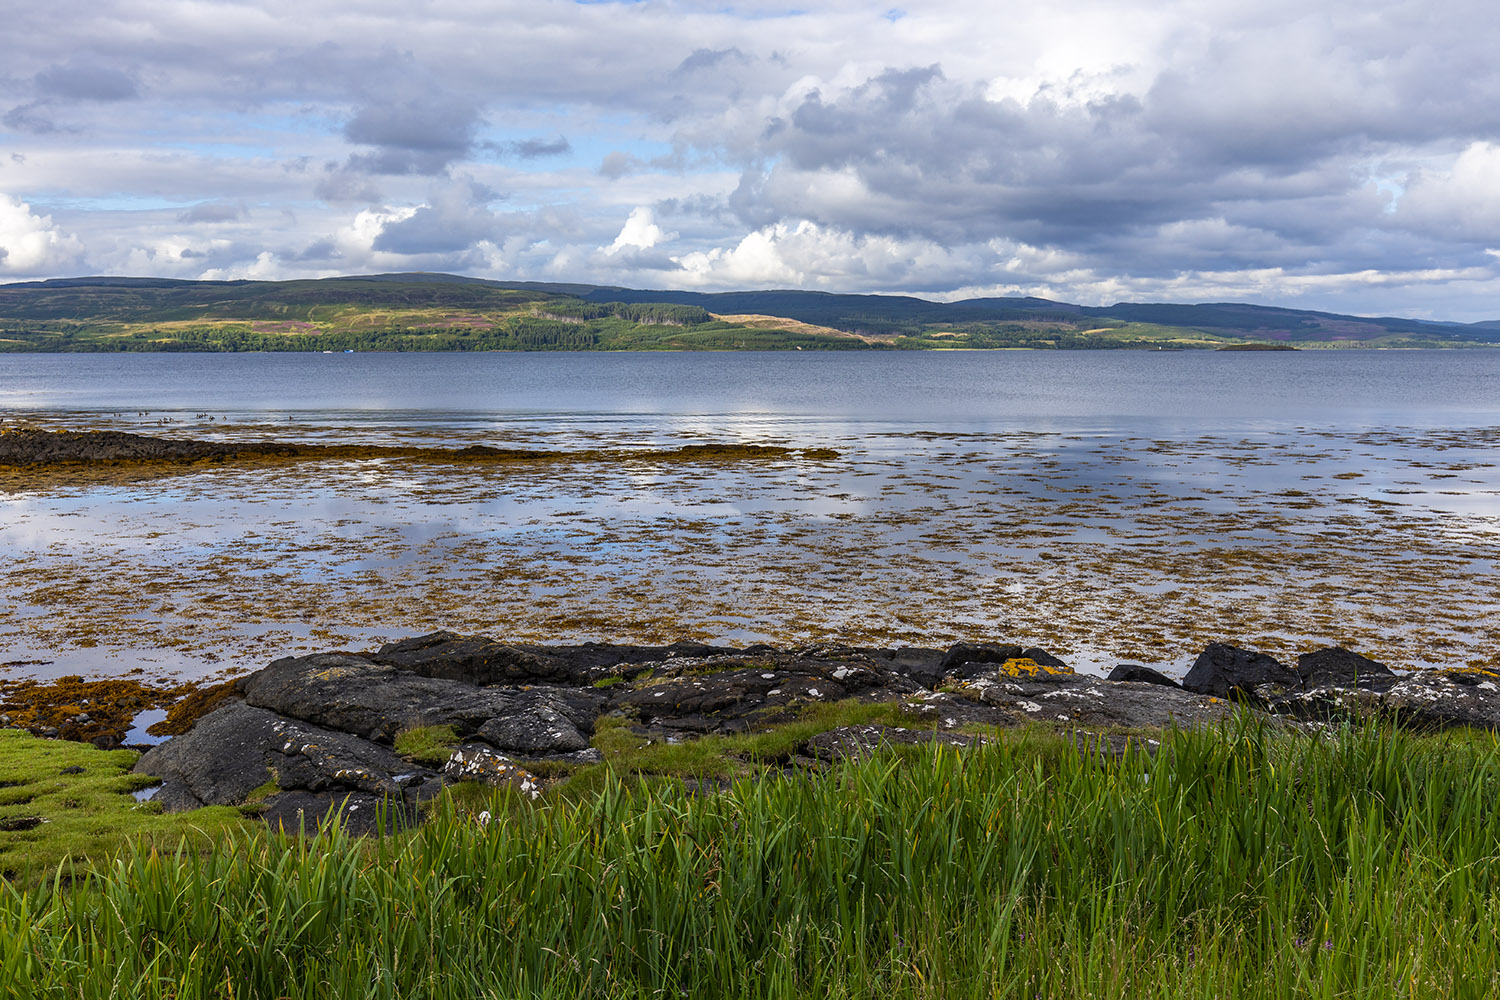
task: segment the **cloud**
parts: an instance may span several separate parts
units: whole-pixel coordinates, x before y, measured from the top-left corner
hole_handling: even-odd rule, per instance
[[[0,273],[15,275],[39,275],[63,271],[77,264],[83,254],[83,246],[76,237],[61,230],[49,216],[39,216],[33,213],[30,205],[8,195],[0,194]]]
[[[353,154],[348,161],[350,168],[370,173],[399,175],[406,174],[433,175],[441,173],[449,164],[468,156],[473,147],[475,131],[479,123],[478,107],[471,101],[440,95],[420,95],[365,105],[344,125],[343,134],[352,143],[376,147],[374,152]]]
[[[498,197],[497,193],[471,180],[465,179],[435,185],[430,195],[430,203],[419,206],[407,216],[386,222],[371,244],[373,250],[408,255],[452,253],[465,250],[482,241],[494,241],[500,238],[500,223],[487,204]]]
[[[225,202],[202,202],[192,206],[178,215],[178,221],[186,223],[218,223],[235,221],[245,216],[245,209],[243,205]]]
[[[69,100],[118,101],[136,98],[139,94],[138,84],[133,76],[120,70],[88,62],[73,61],[66,64],[49,66],[34,76],[36,89],[44,96]]]
[[[655,224],[652,209],[642,206],[633,209],[628,218],[606,253],[617,253],[628,248],[647,249],[676,238],[677,233],[667,233]]]
[[[1492,242],[1500,231],[1500,143],[1481,141],[1470,144],[1445,167],[1424,167],[1413,171],[1406,177],[1401,196],[1392,209],[1390,222],[1434,237],[1461,238],[1478,246]]]
[[[324,202],[333,203],[359,202],[373,204],[383,200],[383,195],[379,187],[367,176],[347,166],[334,163],[326,165],[324,173],[315,181],[313,195]]]
[[[6,113],[0,120],[6,127],[14,131],[30,133],[36,135],[46,135],[60,132],[77,131],[59,125],[50,117],[40,112],[47,105],[43,102],[33,102],[17,106]]]
[[[317,262],[338,260],[343,256],[332,239],[322,239],[311,244],[295,255],[294,259],[299,262]]]
[[[673,72],[674,77],[720,68],[726,63],[746,63],[750,61],[737,46],[723,49],[700,48],[695,50],[677,66]]]
[[[499,148],[504,152],[528,160],[566,155],[573,150],[566,137],[558,136],[550,140],[530,139],[505,143]]]
[[[50,253],[57,268],[183,275],[185,268],[315,274],[334,268],[461,267],[492,276],[693,283],[702,288],[770,282],[836,290],[1028,289],[1058,297],[1276,295],[1304,305],[1354,303],[1371,312],[1401,312],[1403,302],[1468,318],[1493,317],[1494,234],[1499,230],[1500,66],[1492,56],[1491,3],[1445,0],[1425,8],[1348,0],[1150,3],[1145,0],[1071,0],[1001,7],[937,0],[903,12],[855,0],[796,5],[684,3],[429,5],[418,20],[395,0],[329,0],[314,19],[291,0],[224,5],[156,5],[148,26],[131,0],[93,0],[60,17],[45,4],[19,5],[8,13],[0,118],[13,159],[0,158],[0,186],[84,256]],[[510,194],[504,206],[463,185],[471,183]],[[254,227],[232,207],[255,205]]]
[[[599,174],[612,180],[616,180],[638,171],[646,166],[640,159],[631,154],[620,151],[612,151],[604,157],[598,170]]]

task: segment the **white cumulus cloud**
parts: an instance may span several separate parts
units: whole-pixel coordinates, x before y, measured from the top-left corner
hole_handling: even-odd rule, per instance
[[[0,273],[19,275],[44,274],[74,266],[83,254],[83,246],[76,237],[61,230],[49,216],[35,214],[28,203],[0,192]]]
[[[636,207],[631,212],[620,232],[606,252],[613,254],[629,248],[648,249],[662,243],[676,238],[677,233],[666,233],[655,223],[652,210],[648,207]]]

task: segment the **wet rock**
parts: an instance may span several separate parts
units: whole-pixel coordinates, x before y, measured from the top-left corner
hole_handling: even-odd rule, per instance
[[[1333,687],[1357,687],[1373,690],[1385,690],[1395,683],[1397,675],[1384,664],[1365,657],[1341,647],[1331,647],[1298,656],[1296,671],[1304,688]]]
[[[1072,674],[1072,669],[1066,663],[1041,648],[1006,644],[958,642],[948,649],[939,664],[943,680],[962,680],[992,672],[991,664],[996,668],[1013,661],[1028,660],[1044,668],[1047,673]]]
[[[168,741],[143,754],[133,771],[181,783],[192,798],[176,796],[183,804],[238,804],[273,777],[279,788],[318,791],[329,789],[358,790],[383,795],[399,795],[402,789],[395,776],[419,771],[385,748],[350,734],[336,732],[285,718],[242,702],[232,702],[203,717],[189,733]],[[168,810],[174,796],[157,797]]]
[[[914,746],[937,744],[955,747],[967,747],[985,743],[984,738],[963,734],[947,733],[936,730],[920,730],[878,725],[842,726],[819,734],[809,739],[805,749],[808,755],[819,761],[835,763],[866,758],[884,747],[903,745]]]
[[[774,714],[806,702],[835,701],[853,697],[875,700],[891,698],[919,690],[919,686],[908,678],[878,669],[869,663],[820,660],[785,654],[757,657],[716,657],[686,660],[666,667],[618,698],[616,704],[644,722],[691,733],[741,733],[750,727],[752,716],[773,722]]]
[[[475,781],[497,787],[510,787],[529,798],[537,798],[540,794],[540,785],[536,778],[515,761],[483,745],[471,744],[457,748],[443,768],[443,775],[455,781]]]
[[[1009,710],[1017,718],[1041,722],[1151,728],[1162,728],[1174,725],[1185,727],[1216,723],[1234,710],[1231,702],[1221,698],[1200,695],[1179,688],[1153,684],[1117,684],[1090,675],[1073,674],[1030,678],[978,678],[964,683],[955,694]]]
[[[1375,702],[1383,712],[1394,716],[1399,723],[1415,728],[1446,728],[1460,726],[1500,731],[1500,672],[1480,668],[1453,668],[1419,672],[1400,678],[1383,695],[1365,695],[1359,700],[1363,706]]]
[[[592,747],[587,747],[576,751],[565,753],[532,754],[522,756],[518,755],[518,762],[524,765],[536,763],[558,763],[580,765],[586,765],[602,763],[604,759],[601,751]]]
[[[447,631],[440,631],[384,645],[370,658],[375,662],[415,676],[455,681],[471,686],[480,686],[559,678],[566,674],[563,662],[559,659],[484,637],[462,635]]]
[[[23,428],[0,433],[0,465],[20,466],[71,463],[93,463],[131,461],[155,461],[186,462],[233,454],[237,449],[236,445],[157,438],[116,431],[77,432],[73,431],[48,432],[43,430]]]
[[[943,661],[946,655],[944,650],[921,647],[901,647],[893,650],[861,648],[857,651],[876,666],[887,671],[903,676],[925,687],[935,687],[941,678]]]
[[[477,731],[476,736],[499,749],[513,751],[522,755],[571,753],[589,748],[589,741],[570,717],[554,705],[536,701],[521,711],[488,720]]]
[[[267,799],[260,818],[273,830],[279,829],[292,834],[309,834],[328,827],[336,820],[345,832],[355,835],[366,835],[378,832],[391,833],[414,825],[421,819],[418,810],[402,800],[357,792],[313,792],[298,790],[279,793]]]
[[[544,681],[584,686],[612,676],[631,676],[645,669],[643,665],[679,657],[699,657],[739,652],[733,649],[687,642],[664,646],[594,643],[553,646],[504,643],[491,638],[440,631],[383,646],[371,659],[420,676],[443,678],[480,686]]]
[[[506,714],[514,705],[514,697],[500,690],[482,689],[458,681],[420,676],[352,654],[318,654],[278,660],[241,680],[240,687],[248,704],[326,728],[335,729],[389,744],[400,730],[420,726],[452,725],[462,735],[471,734],[490,719]]]
[[[1231,692],[1263,700],[1272,694],[1300,689],[1302,680],[1297,673],[1268,655],[1222,643],[1211,643],[1200,654],[1182,682],[1182,687],[1191,692],[1223,698],[1231,696]]]
[[[566,688],[552,685],[521,688],[476,687],[457,680],[421,676],[350,654],[321,654],[280,660],[240,681],[247,703],[323,727],[351,733],[382,743],[391,744],[402,729],[426,726],[452,726],[460,737],[478,736],[502,749],[528,754],[570,752],[587,747],[594,720],[610,701],[606,693],[592,688]]]
[[[150,800],[168,813],[184,812],[204,807],[205,803],[195,795],[185,782],[179,778],[168,778],[158,788]]]
[[[1154,669],[1146,666],[1134,664],[1117,664],[1106,677],[1106,681],[1137,683],[1149,683],[1174,688],[1182,687],[1177,681]]]

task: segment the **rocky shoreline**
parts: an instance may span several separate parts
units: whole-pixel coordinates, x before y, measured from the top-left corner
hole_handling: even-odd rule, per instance
[[[333,652],[281,659],[235,682],[232,693],[183,733],[143,754],[134,770],[162,780],[154,800],[169,811],[254,802],[267,822],[295,829],[335,812],[354,830],[370,830],[381,805],[389,823],[416,822],[419,806],[456,781],[477,781],[540,797],[551,775],[604,761],[594,737],[605,728],[623,729],[647,745],[762,732],[806,718],[811,706],[847,703],[894,706],[907,725],[844,725],[813,734],[773,763],[783,769],[816,769],[887,743],[978,743],[982,729],[1040,723],[1075,732],[1080,744],[1115,753],[1145,732],[1216,724],[1243,708],[1301,727],[1382,715],[1410,727],[1500,729],[1500,675],[1487,669],[1457,668],[1399,675],[1377,662],[1340,648],[1318,649],[1289,666],[1261,653],[1215,642],[1204,650],[1181,683],[1145,666],[1121,664],[1106,678],[1077,673],[1046,650],[1001,643],[958,643],[947,649],[676,645],[536,645],[440,632],[388,644],[370,653]],[[435,730],[452,742],[436,756],[397,752],[404,734]]]

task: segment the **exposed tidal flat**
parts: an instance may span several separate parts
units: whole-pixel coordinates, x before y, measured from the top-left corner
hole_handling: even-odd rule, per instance
[[[108,430],[226,443],[270,440],[343,449],[317,461],[227,463],[169,468],[0,468],[1,660],[6,677],[122,674],[134,668],[189,679],[253,669],[276,655],[357,647],[442,627],[537,642],[698,640],[938,645],[986,636],[1044,646],[1086,670],[1131,660],[1181,670],[1206,642],[1226,639],[1285,655],[1341,643],[1401,668],[1496,663],[1500,548],[1500,356],[1414,352],[1198,356],[1157,354],[879,356],[689,355],[449,355],[6,357],[0,399],[7,427]],[[565,459],[538,464],[413,462],[400,451],[478,447],[553,451]],[[659,460],[663,452],[708,442],[789,448],[781,457],[692,463]],[[565,460],[602,451],[643,456],[631,461]]]
[[[302,453],[204,461],[14,465],[0,471],[4,682],[61,676],[205,679],[241,674],[186,737],[142,756],[0,731],[0,996],[330,997],[697,996],[878,997],[1493,996],[1500,987],[1500,753],[1494,737],[1497,576],[1496,363],[1486,355],[1068,357],[1015,355],[902,358],[602,357],[25,358],[0,370],[5,425],[223,442],[292,441]],[[1258,656],[1213,646],[1199,659],[1281,676],[1280,694],[1245,679],[1251,711],[1210,692],[1073,675],[1126,659],[1179,670],[1219,639],[1281,657],[1340,644],[1399,668],[1461,668],[1403,677],[1335,652],[1347,676],[1331,688]],[[750,648],[617,651],[512,644],[696,640]],[[297,837],[292,816],[314,821],[329,795],[343,798],[345,827]],[[446,461],[469,447],[548,452],[547,461]],[[499,641],[428,635],[363,655],[289,655],[362,648],[441,627]],[[1019,643],[890,652],[890,661],[846,645],[943,647],[968,638]],[[353,838],[402,812],[420,824],[393,836]],[[785,449],[685,453],[706,443]],[[713,691],[751,712],[709,711]],[[477,665],[477,690],[447,691]]]

